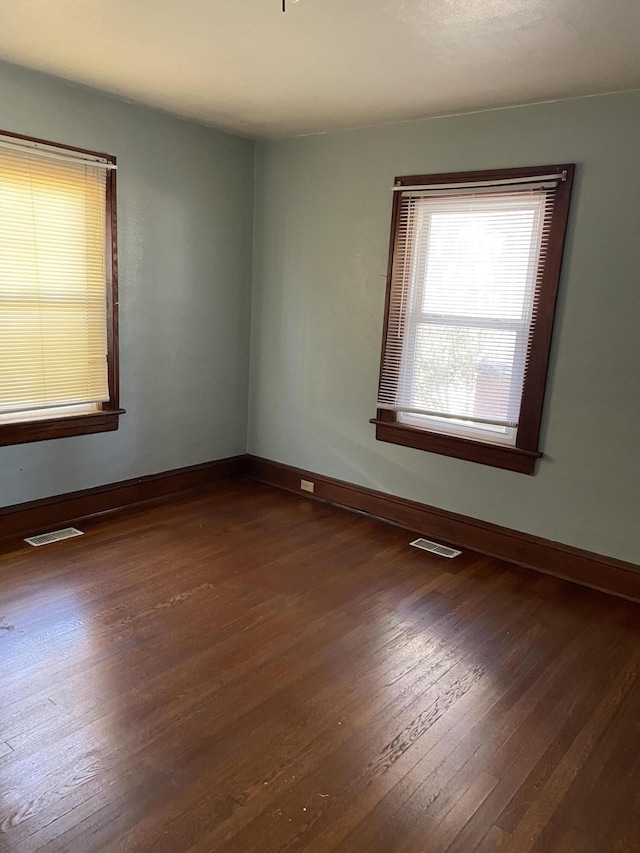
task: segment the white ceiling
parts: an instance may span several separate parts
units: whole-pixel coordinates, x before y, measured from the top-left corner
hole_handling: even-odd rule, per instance
[[[285,136],[564,97],[640,88],[640,2],[636,0],[298,0],[288,0],[289,10],[283,15],[280,0],[0,0],[0,58],[76,81],[247,136]]]

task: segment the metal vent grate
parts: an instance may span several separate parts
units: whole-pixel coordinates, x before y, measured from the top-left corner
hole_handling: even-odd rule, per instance
[[[410,543],[414,547],[448,558],[453,558],[459,556],[462,552],[441,544],[423,538],[419,538]]]
[[[71,538],[83,535],[84,532],[72,527],[67,528],[26,538],[23,540],[27,543],[36,547]]]

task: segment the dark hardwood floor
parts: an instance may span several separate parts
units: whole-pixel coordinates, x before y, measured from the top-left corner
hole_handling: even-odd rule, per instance
[[[451,562],[407,547],[412,535],[386,524],[252,483],[229,483],[196,495],[85,523],[86,536],[37,549],[16,542],[5,544],[0,563],[0,851],[129,851],[249,853],[476,852],[618,853],[640,849],[640,606],[467,552]]]

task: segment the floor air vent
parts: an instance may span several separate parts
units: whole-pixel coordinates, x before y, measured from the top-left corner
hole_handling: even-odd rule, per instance
[[[26,538],[23,540],[27,543],[36,547],[71,538],[83,535],[84,532],[72,527],[67,528]]]
[[[460,550],[456,550],[447,546],[423,538],[419,538],[410,543],[413,546],[422,550],[428,551],[437,555],[452,558],[456,557],[462,553]]]

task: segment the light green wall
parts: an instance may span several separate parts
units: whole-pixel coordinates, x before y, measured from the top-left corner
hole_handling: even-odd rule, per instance
[[[246,439],[253,193],[253,143],[10,65],[0,64],[0,125],[2,129],[111,153],[118,157],[121,401],[127,411],[117,432],[0,448],[0,505],[6,505],[246,452]]]
[[[252,453],[611,556],[640,561],[640,471],[638,446],[640,415],[640,93],[626,93],[264,143],[257,146],[253,310],[249,442]],[[542,437],[543,459],[534,478],[376,441],[368,418],[374,416],[384,298],[392,183],[394,175],[549,164],[576,161],[578,168],[553,349]]]
[[[606,96],[258,144],[255,158],[256,202],[253,207],[254,144],[12,65],[0,64],[0,125],[2,129],[109,152],[118,156],[122,403],[127,410],[118,432],[0,448],[0,506],[241,453],[246,449],[252,225],[255,229],[249,437],[249,452],[616,557],[640,561],[640,474],[638,458],[640,318],[640,93]],[[384,295],[392,179],[396,174],[545,164],[560,161],[579,163],[543,426],[544,457],[534,478],[375,441],[369,419],[374,413]]]

